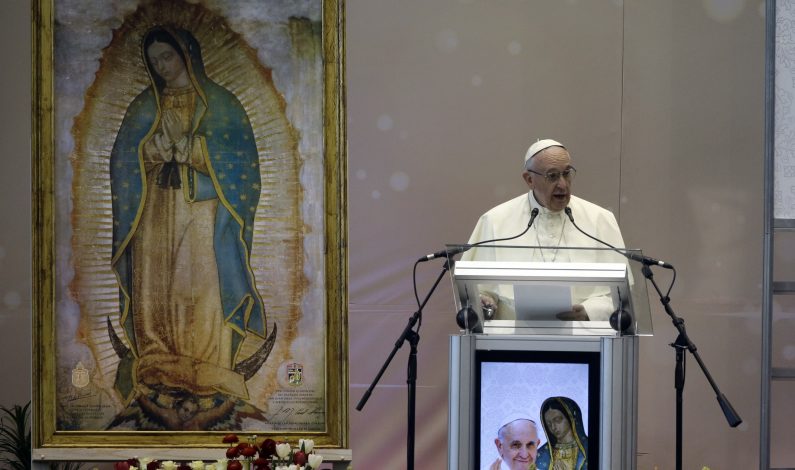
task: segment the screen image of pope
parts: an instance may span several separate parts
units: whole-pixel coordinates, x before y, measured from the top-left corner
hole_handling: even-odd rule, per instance
[[[148,30],[141,42],[141,52],[150,84],[128,107],[112,149],[110,167],[113,222],[112,268],[118,282],[120,319],[125,339],[119,338],[108,320],[108,332],[119,361],[114,387],[128,406],[108,427],[112,429],[133,421],[139,428],[161,430],[209,430],[223,428],[224,423],[244,413],[263,420],[260,411],[248,403],[247,381],[263,365],[276,339],[276,325],[268,331],[265,308],[251,269],[253,223],[260,196],[260,169],[256,142],[246,111],[235,95],[206,76],[200,45],[190,31],[159,26]],[[252,356],[240,358],[241,345],[248,334],[266,340]]]

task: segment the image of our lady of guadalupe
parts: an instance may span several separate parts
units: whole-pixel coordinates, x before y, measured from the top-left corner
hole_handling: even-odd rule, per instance
[[[548,398],[542,403],[541,412],[541,418],[544,431],[548,441],[539,448],[536,460],[536,465],[539,470],[586,470],[588,466],[588,439],[584,428],[581,410],[578,404],[570,398],[557,396]]]
[[[140,45],[150,84],[128,107],[112,149],[110,164],[113,224],[112,268],[119,283],[121,323],[127,341],[122,341],[108,324],[113,347],[120,358],[114,387],[128,405],[108,427],[123,427],[127,421],[142,429],[210,430],[235,414],[250,413],[256,417],[259,411],[249,404],[246,382],[263,363],[275,341],[275,326],[268,335],[265,309],[250,266],[254,217],[260,196],[260,171],[256,142],[245,110],[234,94],[206,77],[199,43],[189,31],[156,26],[146,33]],[[238,358],[243,340],[249,333],[267,339],[253,357]]]

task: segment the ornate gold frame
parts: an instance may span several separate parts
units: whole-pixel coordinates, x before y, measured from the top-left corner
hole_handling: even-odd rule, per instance
[[[33,386],[34,418],[33,446],[36,450],[94,448],[101,453],[101,448],[177,448],[223,446],[220,441],[223,432],[179,431],[175,432],[133,431],[60,431],[56,429],[55,416],[56,295],[56,263],[55,186],[59,176],[55,171],[54,74],[54,13],[56,0],[33,0],[32,5],[33,68],[32,87],[32,142],[33,202],[34,323]],[[324,61],[324,89],[323,119],[325,194],[325,241],[326,363],[325,367],[326,401],[326,432],[288,432],[259,434],[291,442],[301,438],[313,438],[318,446],[344,449],[348,447],[348,421],[347,236],[346,188],[347,180],[344,71],[344,0],[321,0],[323,9],[322,34]]]

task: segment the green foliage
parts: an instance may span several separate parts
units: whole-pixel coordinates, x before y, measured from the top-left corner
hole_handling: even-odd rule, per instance
[[[15,405],[10,409],[0,405],[0,466],[16,470],[31,470],[31,433],[29,424],[30,410],[30,401],[25,406]]]

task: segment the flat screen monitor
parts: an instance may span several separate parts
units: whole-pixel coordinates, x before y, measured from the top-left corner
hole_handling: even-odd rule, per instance
[[[600,390],[600,353],[596,351],[494,350],[476,350],[475,355],[475,385],[474,390],[475,412],[475,468],[490,470],[500,456],[496,442],[499,430],[503,425],[516,419],[531,420],[535,422],[540,443],[538,447],[543,449],[551,438],[555,443],[556,437],[546,435],[553,432],[550,424],[545,426],[542,405],[548,400],[547,407],[557,409],[564,403],[564,408],[573,411],[577,406],[580,411],[581,429],[572,431],[587,450],[587,469],[599,470]],[[519,468],[527,457],[517,453],[515,467]],[[508,462],[498,468],[512,468]],[[553,445],[546,445],[550,452]],[[587,441],[597,444],[588,446]]]

